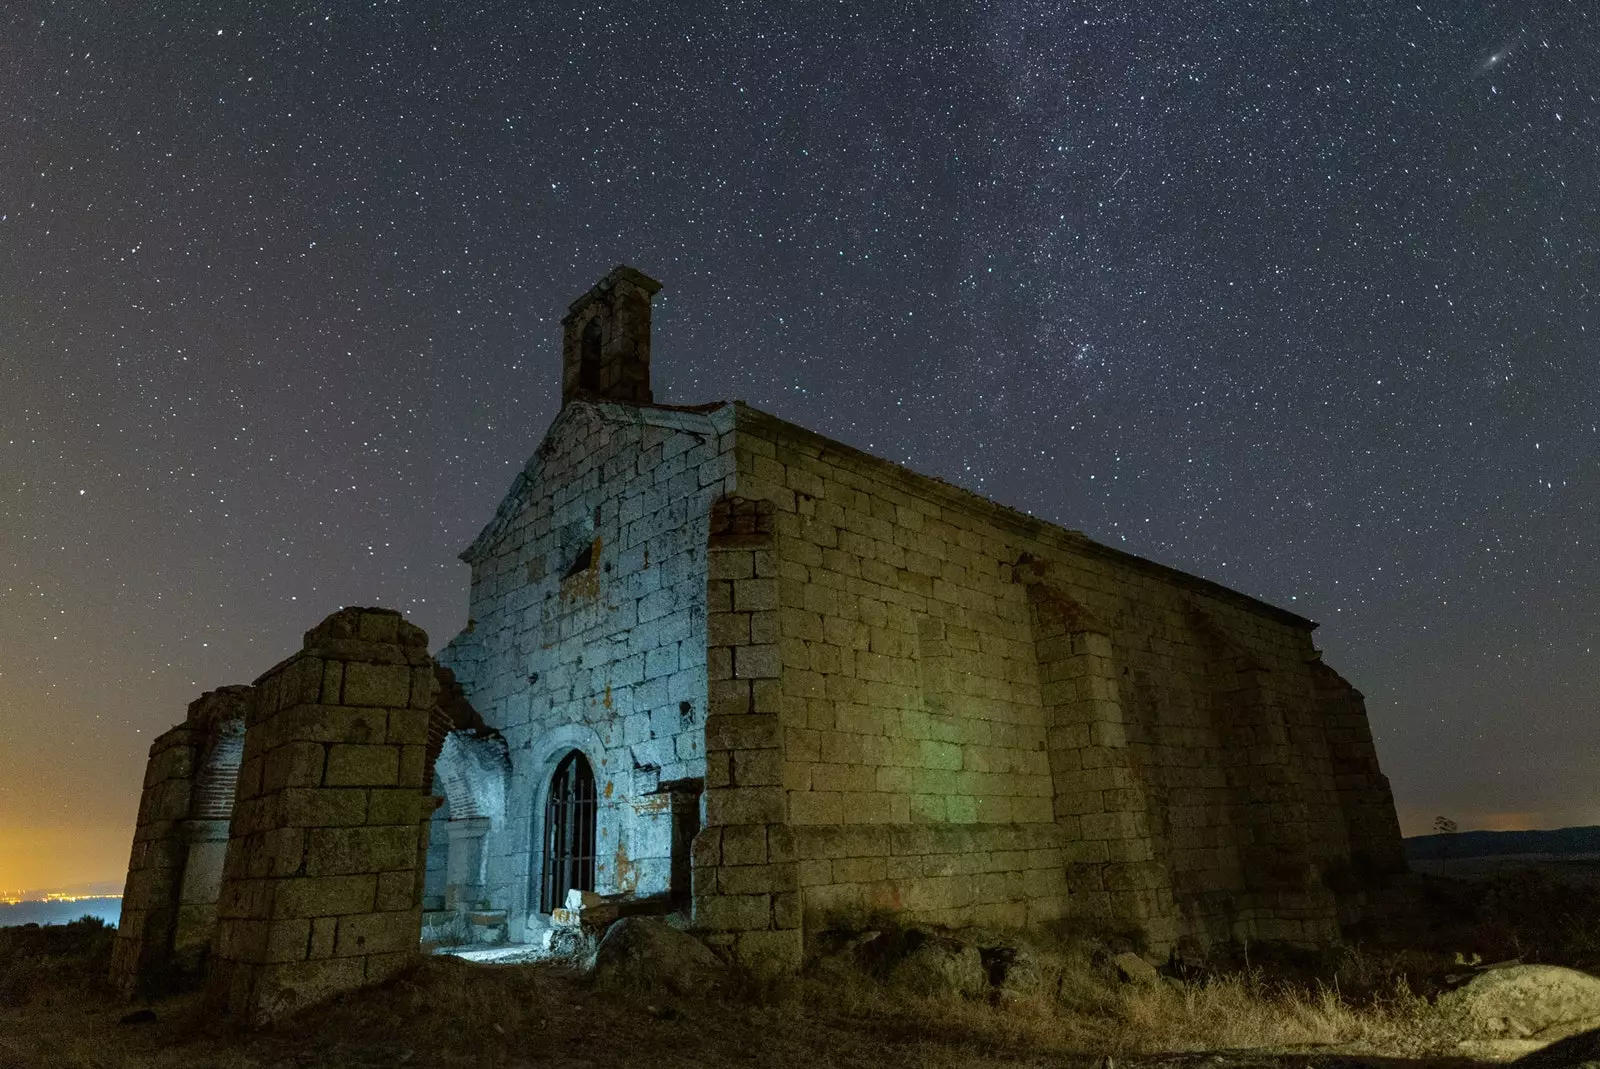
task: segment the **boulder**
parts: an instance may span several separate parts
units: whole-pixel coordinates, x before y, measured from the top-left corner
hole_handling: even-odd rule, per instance
[[[978,947],[953,939],[917,931],[907,932],[908,938],[903,952],[888,970],[887,978],[890,983],[920,995],[931,996],[957,996],[967,998],[981,998],[987,995],[990,987],[988,974]]]
[[[1005,1002],[1031,999],[1053,994],[1059,985],[1060,967],[1028,946],[980,949],[987,970],[989,979],[999,1000]]]
[[[1600,978],[1568,968],[1539,965],[1519,965],[1486,970],[1465,986],[1439,997],[1439,1008],[1460,1018],[1476,1035],[1520,1039],[1535,1037],[1548,1040],[1600,1024]]]
[[[592,933],[578,927],[563,926],[550,928],[545,934],[544,947],[549,956],[582,966],[596,951],[596,941]]]
[[[1122,980],[1128,983],[1143,986],[1154,986],[1160,984],[1160,975],[1155,967],[1136,954],[1128,952],[1115,955],[1112,962]]]
[[[682,995],[706,994],[727,980],[728,968],[709,948],[692,936],[671,927],[658,918],[642,916],[621,918],[609,927],[595,952],[593,974],[600,983]]]

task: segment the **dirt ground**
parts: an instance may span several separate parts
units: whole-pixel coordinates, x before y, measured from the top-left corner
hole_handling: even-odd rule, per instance
[[[435,955],[387,985],[349,995],[265,1029],[247,1030],[223,1018],[197,993],[131,1006],[112,997],[105,980],[113,931],[95,921],[44,929],[0,928],[0,1069],[311,1069],[580,1067],[771,1067],[775,1069],[1034,1069],[1349,1069],[1365,1065],[1440,1069],[1520,1061],[1530,1069],[1600,1064],[1600,1031],[1578,1035],[1529,1054],[1530,1043],[1464,1047],[1434,999],[1475,961],[1517,960],[1566,965],[1600,975],[1600,900],[1594,885],[1525,870],[1487,881],[1425,878],[1421,919],[1390,933],[1370,933],[1313,961],[1271,960],[1253,945],[1239,961],[1218,960],[1202,975],[1178,975],[1144,988],[1119,981],[1101,949],[1074,957],[1051,997],[1003,1003],[907,995],[857,973],[810,975],[767,990],[740,983],[711,999],[617,991],[557,963],[491,965]]]
[[[964,1014],[941,1026],[920,1013],[897,1021],[876,1012],[865,1018],[793,1002],[666,1000],[657,1003],[597,988],[563,969],[540,965],[482,966],[436,958],[412,976],[377,991],[356,995],[272,1028],[248,1032],[211,1020],[201,999],[192,995],[155,1004],[153,1021],[119,1024],[129,1007],[104,1001],[0,1012],[0,1069],[214,1066],[218,1069],[359,1069],[400,1066],[476,1069],[524,1067],[711,1067],[736,1066],[940,1069],[947,1067],[1101,1066],[1106,1052],[1071,1053],[1038,1049],[1023,1035],[1007,1035],[1004,1024],[975,1034]],[[1138,1059],[1138,1065],[1244,1065],[1248,1060],[1192,1056]]]
[[[740,992],[714,1000],[648,997],[605,989],[556,965],[478,965],[451,958],[432,958],[395,983],[350,996],[267,1029],[245,1030],[218,1019],[197,994],[155,1002],[141,1020],[123,1022],[131,1007],[101,996],[0,1010],[0,1069],[372,1069],[402,1067],[493,1069],[602,1067],[663,1069],[761,1066],[776,1069],[1038,1069],[1042,1067],[1113,1069],[1343,1069],[1356,1066],[1462,1067],[1484,1064],[1454,1056],[1395,1057],[1330,1046],[1267,1050],[1127,1051],[1125,1038],[1110,1030],[1100,1042],[1080,1034],[1071,1050],[1016,1007],[839,999],[824,991]],[[1531,1060],[1530,1064],[1577,1064],[1579,1055]]]

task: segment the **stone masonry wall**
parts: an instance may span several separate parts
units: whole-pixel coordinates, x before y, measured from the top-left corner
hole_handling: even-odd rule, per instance
[[[1407,868],[1396,814],[1388,782],[1378,765],[1363,695],[1319,659],[1311,664],[1319,710],[1328,726],[1327,735],[1331,767],[1336,790],[1350,834],[1351,846],[1350,862],[1355,875],[1403,872]]]
[[[152,743],[140,803],[111,969],[112,982],[124,996],[158,991],[193,978],[209,951],[220,879],[219,843],[225,843],[237,770],[231,759],[231,744],[242,724],[251,696],[251,688],[234,686],[207,692],[189,706],[185,721],[162,734]]]
[[[1349,860],[1352,834],[1385,836],[1377,822],[1352,823],[1351,814],[1384,808],[1369,741],[1340,724],[1345,757],[1348,797],[1340,798],[1330,755],[1328,701],[1315,696],[1309,622],[1209,583],[1111,550],[740,406],[737,462],[739,494],[775,507],[784,778],[808,929],[841,911],[891,909],[916,917],[962,916],[1039,924],[1066,912],[1132,923],[1153,946],[1241,937],[1316,940],[1328,933],[1334,909],[1324,874]],[[947,883],[952,857],[980,856],[984,879]],[[1038,583],[1083,620],[1065,623],[1040,614]],[[978,913],[956,902],[981,884],[986,900]],[[883,826],[883,838],[840,833],[848,825]],[[908,824],[935,828],[919,837],[895,830]],[[887,844],[888,853],[864,852],[863,842]],[[1026,850],[996,848],[1008,839],[1028,843]],[[927,853],[895,853],[917,842]]]
[[[177,920],[177,896],[182,877],[183,847],[181,824],[189,812],[195,770],[204,732],[182,723],[157,736],[151,746],[139,808],[111,968],[112,982],[125,995],[133,995],[165,977]]]
[[[728,491],[731,474],[731,411],[699,412],[576,401],[566,406],[493,520],[463,557],[474,567],[469,627],[439,657],[454,669],[471,702],[506,739],[511,763],[505,818],[490,829],[486,840],[489,904],[510,913],[512,938],[521,938],[538,906],[542,859],[539,826],[550,777],[559,759],[575,748],[585,753],[599,789],[597,889],[603,893],[667,894],[672,884],[675,785],[700,780],[705,771],[707,526],[711,503]]]
[[[791,971],[800,965],[802,950],[799,886],[783,776],[785,759],[779,711],[781,670],[773,509],[770,502],[729,497],[717,501],[711,508],[707,570],[708,716],[706,723],[705,825],[693,842],[693,919],[709,944],[737,962],[761,972]]]
[[[390,610],[344,609],[307,633],[303,650],[256,680],[257,699],[249,719],[218,909],[219,926],[213,980],[232,1011],[255,1021],[274,1018],[329,995],[388,977],[418,952],[427,817],[433,808],[427,785],[429,720],[436,710],[436,680],[424,633]]]

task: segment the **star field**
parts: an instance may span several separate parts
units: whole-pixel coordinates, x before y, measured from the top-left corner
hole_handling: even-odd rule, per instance
[[[111,5],[41,0],[0,15],[0,888],[117,876],[124,862],[146,747],[202,689],[250,679],[298,646],[299,633],[344,604],[394,606],[443,643],[465,622],[467,568],[454,557],[487,520],[559,405],[559,315],[608,268],[625,261],[660,279],[653,348],[656,398],[677,403],[737,399],[1125,549],[1233,586],[1318,620],[1327,659],[1364,692],[1406,831],[1424,831],[1440,812],[1468,827],[1600,823],[1591,756],[1600,748],[1600,353],[1600,19],[1581,1],[1443,5],[1208,2],[1141,9],[1113,2],[588,4],[247,2]]]

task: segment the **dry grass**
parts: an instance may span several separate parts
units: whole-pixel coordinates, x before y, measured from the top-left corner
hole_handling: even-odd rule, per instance
[[[995,1049],[1112,1054],[1238,1050],[1296,1050],[1334,1046],[1345,1052],[1405,1057],[1448,1051],[1457,1038],[1425,998],[1413,994],[1403,977],[1386,989],[1351,998],[1327,982],[1268,981],[1259,970],[1205,976],[1147,986],[1122,983],[1108,966],[1094,964],[1087,953],[1063,954],[1058,987],[1048,994],[988,1003],[914,996],[886,988],[870,976],[832,970],[826,976],[804,979],[774,1000],[802,1014],[852,1019],[866,1026],[914,1030],[923,1035],[942,1035]]]
[[[1230,1051],[1228,1065],[1293,1064],[1268,1052],[1453,1061],[1458,1037],[1430,1002],[1460,951],[1490,959],[1520,948],[1532,960],[1592,967],[1600,936],[1596,898],[1520,880],[1514,888],[1537,907],[1520,915],[1511,887],[1494,893],[1440,882],[1431,888],[1432,929],[1403,932],[1405,941],[1374,939],[1316,959],[1266,957],[1266,948],[1251,948],[1250,960],[1150,986],[1123,984],[1092,943],[1051,947],[1049,983],[1029,995],[988,1002],[918,996],[887,986],[867,968],[837,967],[772,986],[751,985],[709,1000],[644,997],[605,990],[559,965],[483,967],[448,958],[430,958],[389,986],[349,996],[262,1031],[243,1032],[207,1013],[199,995],[160,1002],[155,1024],[118,1024],[128,1007],[111,999],[103,984],[110,933],[103,929],[0,930],[0,1069],[297,1069],[414,1066],[482,1069],[525,1066],[772,1067],[776,1069],[932,1069],[1090,1066],[1109,1053],[1123,1066],[1169,1065],[1179,1052]]]

